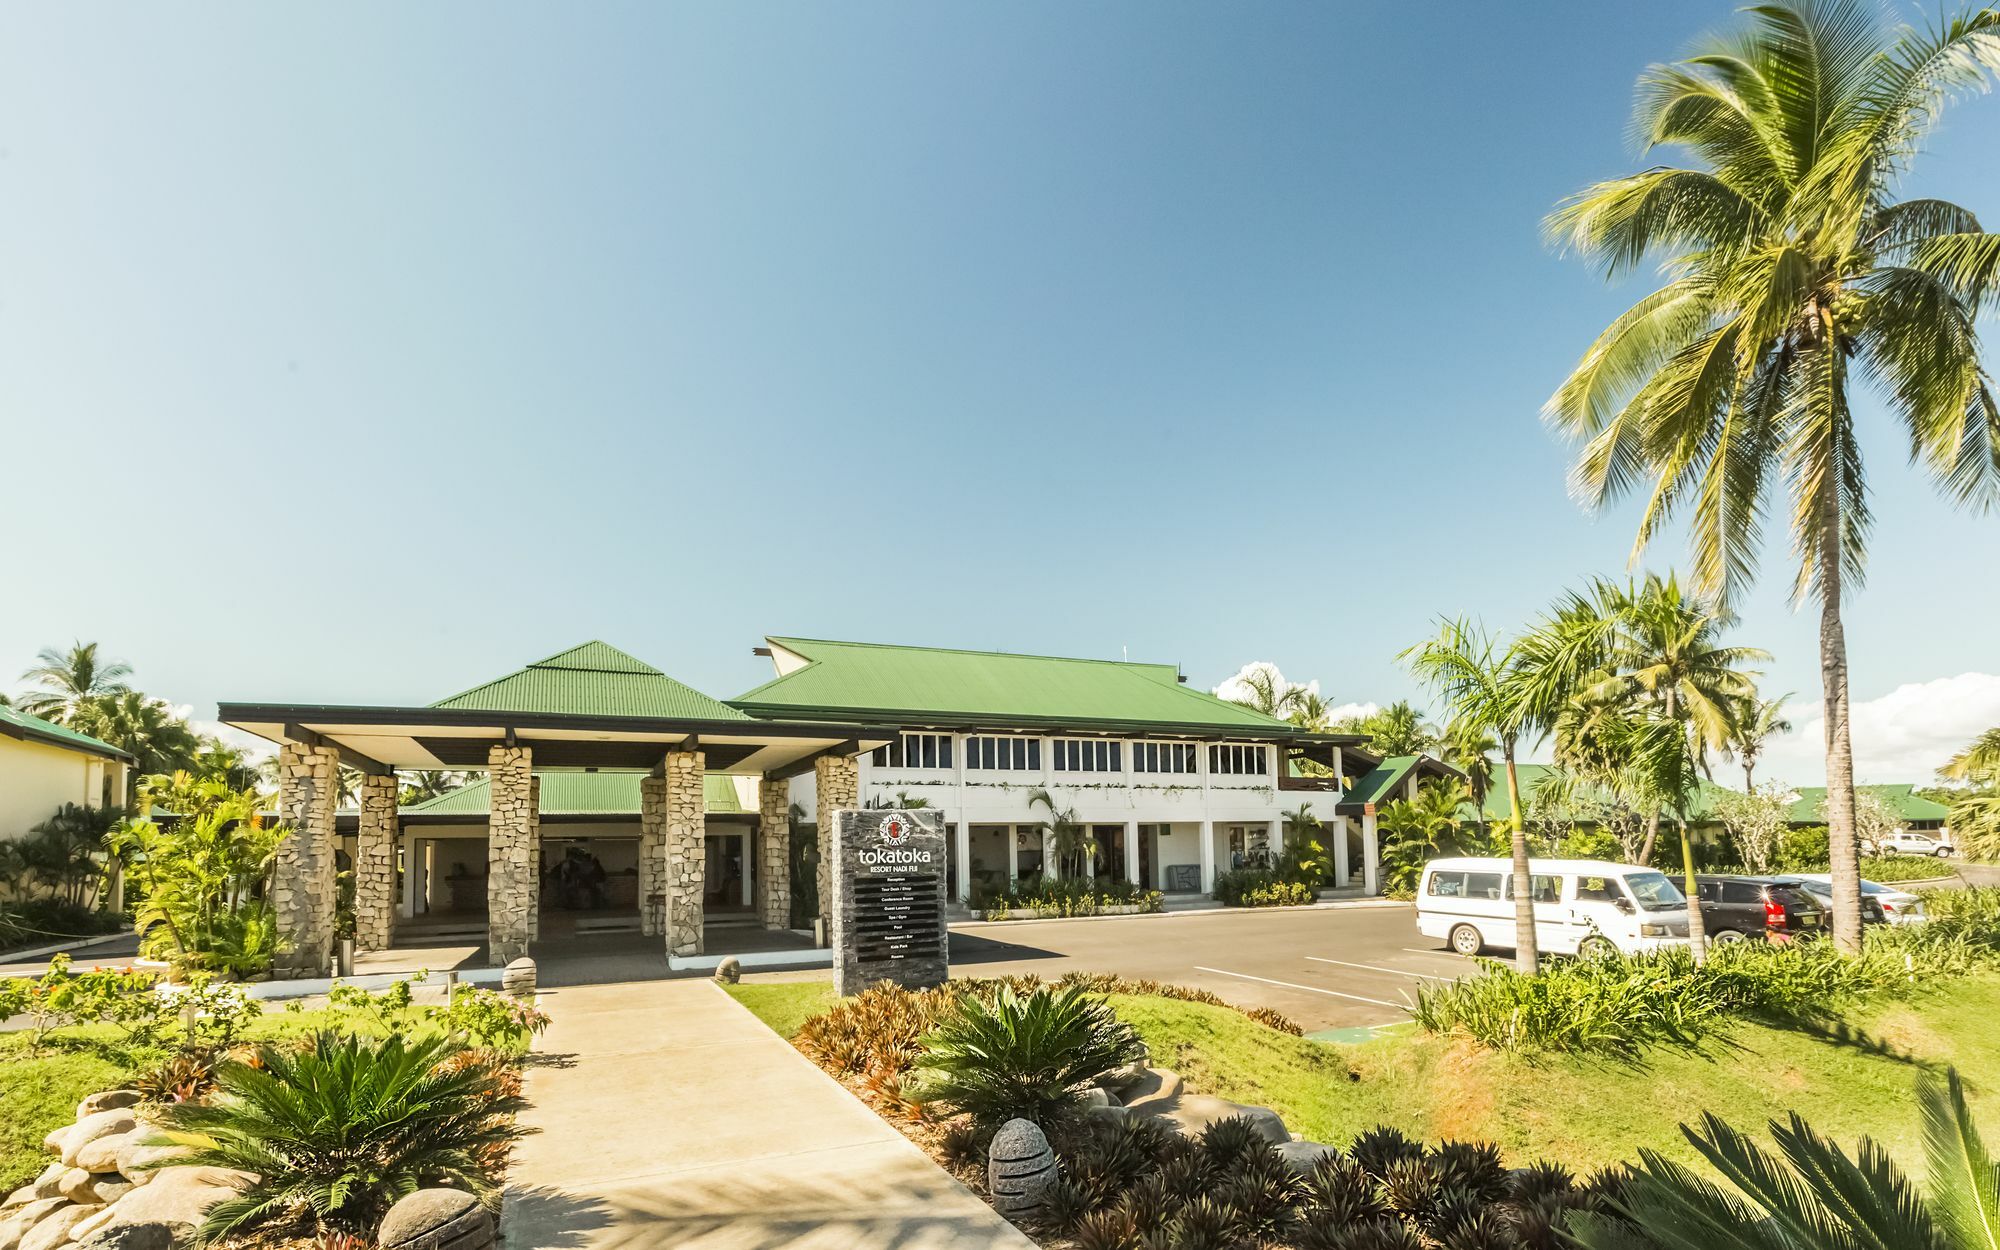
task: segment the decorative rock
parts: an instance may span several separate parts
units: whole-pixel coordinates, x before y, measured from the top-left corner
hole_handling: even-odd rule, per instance
[[[1115,1093],[1121,1093],[1138,1085],[1146,1080],[1149,1072],[1148,1060],[1143,1057],[1134,1062],[1112,1069],[1096,1079],[1099,1086]]]
[[[1107,1105],[1086,1107],[1084,1113],[1087,1118],[1104,1120],[1113,1123],[1122,1123],[1132,1118],[1135,1113],[1128,1108],[1120,1105],[1111,1104]]]
[[[1099,1086],[1091,1086],[1083,1091],[1083,1103],[1086,1108],[1102,1108],[1112,1106],[1116,1102],[1107,1090]]]
[[[1018,1118],[1007,1121],[995,1135],[989,1147],[988,1184],[995,1208],[1004,1216],[1017,1223],[1033,1220],[1042,1211],[1048,1190],[1058,1178],[1057,1159],[1042,1130],[1030,1120]]]
[[[10,1193],[5,1200],[0,1200],[0,1218],[38,1198],[35,1184],[31,1182]]]
[[[175,1250],[175,1229],[169,1225],[156,1223],[111,1226],[73,1243],[80,1250]],[[89,1226],[90,1222],[86,1221],[79,1229]],[[93,1218],[101,1219],[107,1212]],[[77,1230],[71,1230],[74,1237]]]
[[[459,1190],[436,1188],[416,1191],[395,1203],[378,1227],[377,1244],[383,1250],[481,1250],[494,1244],[494,1229],[490,1214],[476,1198]]]
[[[76,1114],[78,1121],[98,1112],[132,1107],[143,1101],[143,1096],[139,1091],[130,1089],[113,1089],[89,1095],[79,1103]]]
[[[114,1169],[123,1174],[135,1184],[143,1185],[152,1179],[158,1168],[191,1153],[190,1147],[178,1145],[147,1145],[142,1138],[131,1140],[118,1151]]]
[[[1275,1145],[1280,1145],[1292,1139],[1280,1116],[1268,1108],[1239,1104],[1218,1098],[1183,1093],[1176,1099],[1173,1108],[1150,1113],[1173,1124],[1186,1134],[1195,1135],[1214,1121],[1236,1117],[1247,1117],[1261,1136]]]
[[[740,962],[735,956],[726,956],[719,961],[714,973],[714,978],[717,982],[729,984],[739,983],[741,978],[741,967]]]
[[[166,1225],[176,1240],[184,1239],[202,1220],[211,1206],[241,1190],[252,1178],[249,1174],[229,1169],[201,1166],[177,1166],[160,1168],[150,1181],[101,1211],[100,1216],[73,1229],[71,1236],[78,1242],[90,1241],[107,1231],[133,1225]]]
[[[1276,1148],[1278,1154],[1296,1175],[1308,1176],[1322,1159],[1339,1154],[1338,1148],[1320,1143],[1302,1140],[1294,1140],[1278,1144]]]
[[[78,1166],[78,1157],[84,1147],[102,1138],[128,1133],[137,1127],[137,1121],[128,1109],[114,1109],[96,1113],[78,1120],[61,1140],[60,1153],[63,1162],[71,1168]]]
[[[74,1166],[92,1172],[109,1172],[119,1170],[117,1160],[123,1150],[149,1140],[157,1131],[153,1126],[141,1123],[126,1132],[98,1138],[84,1145],[76,1151],[76,1160]]]
[[[58,1183],[58,1191],[60,1195],[72,1202],[81,1203],[95,1201],[90,1190],[94,1180],[94,1173],[82,1168],[70,1168]]]
[[[34,1200],[17,1209],[0,1222],[0,1250],[17,1250],[20,1242],[35,1226],[58,1211],[70,1205],[67,1200],[60,1197],[48,1197]]]
[[[55,1250],[69,1242],[76,1226],[105,1208],[100,1204],[64,1206],[39,1222],[21,1238],[16,1250]]]
[[[524,956],[508,963],[503,971],[501,985],[503,992],[516,998],[527,998],[535,993],[538,969],[534,959]]]
[[[58,1160],[50,1164],[34,1183],[36,1197],[46,1198],[60,1196],[59,1184],[70,1169]]]

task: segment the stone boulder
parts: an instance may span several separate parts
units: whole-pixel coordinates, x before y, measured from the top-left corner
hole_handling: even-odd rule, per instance
[[[84,1145],[76,1151],[74,1167],[93,1172],[117,1171],[120,1153],[128,1147],[139,1145],[152,1137],[157,1131],[152,1125],[140,1123],[126,1132],[100,1137]]]
[[[714,980],[720,983],[729,984],[739,983],[741,979],[741,968],[740,961],[734,956],[725,956],[718,963],[714,973]]]
[[[154,1172],[149,1183],[136,1188],[71,1231],[72,1239],[80,1243],[93,1241],[108,1231],[143,1225],[160,1225],[169,1230],[176,1241],[188,1238],[214,1204],[233,1195],[256,1178],[247,1173],[223,1168],[184,1165],[164,1167]]]
[[[1171,1107],[1146,1113],[1175,1125],[1183,1134],[1195,1135],[1216,1121],[1237,1117],[1247,1117],[1260,1135],[1275,1146],[1291,1141],[1291,1135],[1278,1114],[1267,1108],[1241,1104],[1214,1097],[1182,1093]]]
[[[108,1228],[84,1240],[71,1243],[79,1250],[175,1250],[176,1236],[174,1228],[164,1224],[133,1224]]]
[[[143,1101],[143,1094],[134,1089],[114,1089],[89,1095],[79,1103],[75,1118],[79,1120],[103,1111],[130,1108]]]
[[[36,1199],[17,1208],[4,1219],[0,1219],[0,1250],[17,1250],[22,1239],[40,1223],[58,1211],[71,1205],[67,1199],[56,1196]]]
[[[180,1145],[148,1145],[144,1135],[131,1139],[117,1151],[115,1169],[136,1185],[148,1184],[157,1169],[191,1153],[191,1148]]]
[[[1015,1223],[1031,1222],[1043,1212],[1047,1193],[1059,1176],[1057,1159],[1042,1130],[1031,1121],[1017,1117],[1003,1125],[994,1136],[988,1149],[988,1185],[995,1209]]]
[[[36,1197],[46,1198],[60,1195],[60,1183],[71,1169],[57,1160],[49,1165],[34,1183]]]
[[[377,1245],[383,1250],[484,1250],[494,1244],[495,1232],[490,1212],[473,1195],[453,1189],[435,1188],[416,1191],[395,1203],[378,1226]]]
[[[524,956],[507,963],[502,973],[501,988],[504,993],[517,998],[533,996],[537,986],[538,969],[534,959]]]
[[[1097,1078],[1097,1085],[1113,1093],[1122,1094],[1146,1081],[1150,1070],[1147,1060],[1142,1058],[1131,1063],[1114,1068]]]
[[[82,1118],[62,1134],[58,1142],[50,1147],[58,1152],[64,1164],[72,1168],[77,1167],[79,1156],[83,1148],[102,1138],[125,1134],[136,1128],[138,1122],[130,1110],[121,1108],[97,1112]],[[49,1141],[45,1138],[45,1146],[50,1146]]]
[[[77,1204],[63,1207],[39,1222],[21,1238],[17,1250],[54,1250],[68,1243],[76,1226],[106,1208],[99,1204]]]
[[[1278,1144],[1276,1148],[1279,1155],[1295,1174],[1302,1177],[1309,1176],[1322,1160],[1340,1154],[1337,1147],[1304,1140],[1294,1140]]]

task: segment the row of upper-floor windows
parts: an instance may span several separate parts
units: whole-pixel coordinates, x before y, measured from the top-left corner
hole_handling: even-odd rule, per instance
[[[1191,775],[1199,771],[1196,743],[1135,740],[1057,738],[1048,740],[1050,766],[1054,771],[1078,773],[1123,773],[1128,756],[1133,773]],[[1023,736],[970,735],[961,739],[964,768],[983,771],[1041,771],[1044,739]],[[955,768],[960,745],[951,734],[909,733],[871,753],[870,760],[875,767],[948,770]],[[1211,744],[1208,749],[1208,772],[1217,775],[1268,775],[1271,770],[1268,746],[1251,744]]]

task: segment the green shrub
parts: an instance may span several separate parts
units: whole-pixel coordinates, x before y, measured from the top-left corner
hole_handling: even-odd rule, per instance
[[[1860,877],[1883,883],[1929,880],[1951,875],[1953,870],[1933,857],[1902,855],[1864,856],[1860,862]],[[1825,871],[1821,869],[1799,869],[1794,871]]]
[[[1049,915],[1066,917],[1095,915],[1110,907],[1138,906],[1145,912],[1157,912],[1163,909],[1163,895],[1158,891],[1142,889],[1126,882],[1060,878],[1044,881],[1027,889],[997,892],[983,896],[974,905],[988,920],[1005,920],[1010,910],[1030,910]]]
[[[1251,907],[1298,905],[1313,902],[1316,896],[1314,889],[1306,882],[1286,879],[1273,869],[1241,869],[1220,874],[1216,879],[1214,897],[1228,906]]]
[[[71,938],[116,932],[124,926],[124,918],[116,912],[57,898],[34,898],[0,903],[0,951],[34,947]]]
[[[1060,990],[1041,986],[1021,995],[1004,983],[988,1002],[967,993],[924,1039],[916,1063],[917,1097],[968,1114],[975,1124],[996,1126],[1018,1116],[1048,1127],[1065,1123],[1081,1105],[1083,1088],[1099,1075],[1144,1057],[1144,1047],[1131,1027],[1119,1021],[1107,1005],[1079,985]]]
[[[74,972],[68,954],[56,954],[41,977],[0,979],[0,1024],[18,1018],[25,1019],[30,1053],[36,1053],[57,1033],[97,1025],[114,1025],[128,1043],[148,1047],[178,1032],[184,1045],[226,1044],[233,1040],[242,1023],[262,1011],[239,987],[217,984],[205,976],[196,976],[189,985],[171,994],[163,993],[154,974],[106,967]]]
[[[1781,836],[1774,858],[1774,868],[1781,872],[1824,871],[1830,857],[1830,842],[1828,829],[1823,825],[1791,829]]]
[[[303,1047],[268,1045],[259,1050],[255,1064],[227,1061],[215,1070],[216,1092],[211,1101],[174,1104],[164,1111],[167,1138],[194,1149],[181,1163],[239,1169],[258,1175],[257,1182],[211,1209],[198,1234],[203,1243],[254,1229],[314,1235],[339,1232],[371,1237],[380,1218],[396,1200],[421,1187],[450,1185],[490,1199],[505,1149],[520,1135],[511,1118],[521,1104],[501,1060],[464,1051],[448,1036],[369,1039],[329,1030],[314,1033]]]

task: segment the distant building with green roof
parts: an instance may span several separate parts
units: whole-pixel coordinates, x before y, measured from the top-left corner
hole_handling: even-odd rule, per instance
[[[18,838],[46,820],[65,804],[98,808],[122,807],[126,801],[129,771],[135,761],[127,751],[90,736],[8,706],[0,705],[0,841]]]

